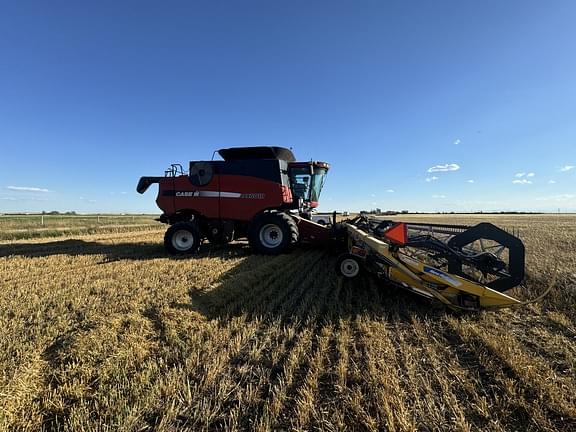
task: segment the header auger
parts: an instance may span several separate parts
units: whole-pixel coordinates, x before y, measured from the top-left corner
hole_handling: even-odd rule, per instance
[[[246,237],[254,252],[273,255],[286,252],[298,242],[347,249],[337,260],[337,272],[343,277],[354,278],[363,270],[386,282],[438,301],[453,309],[468,310],[514,306],[523,303],[503,293],[522,282],[524,275],[524,246],[517,237],[489,223],[481,223],[475,226],[405,223],[362,217],[337,223],[335,213],[331,224],[323,225],[310,220],[311,211],[317,206],[329,165],[319,161],[297,162],[291,150],[279,147],[244,147],[217,150],[223,160],[192,161],[186,174],[180,165],[172,165],[163,177],[141,177],[137,187],[138,193],[144,193],[152,183],[160,184],[156,203],[163,212],[158,220],[170,225],[164,237],[165,248],[172,254],[195,254],[204,238],[217,245]]]

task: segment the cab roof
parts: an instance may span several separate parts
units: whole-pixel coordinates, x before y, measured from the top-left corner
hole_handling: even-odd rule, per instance
[[[267,159],[284,160],[288,162],[292,162],[296,161],[295,157],[291,150],[283,147],[265,146],[257,146],[253,147],[236,147],[217,150],[219,154],[225,161],[238,160]]]

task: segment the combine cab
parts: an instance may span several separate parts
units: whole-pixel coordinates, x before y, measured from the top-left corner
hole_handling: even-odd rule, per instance
[[[172,165],[163,177],[141,177],[136,190],[143,194],[152,184],[159,183],[157,205],[163,212],[159,220],[170,225],[165,236],[165,247],[172,254],[196,253],[202,240],[207,239],[212,243],[226,243],[236,239],[247,237],[252,248],[259,253],[270,254],[282,253],[298,242],[321,242],[331,240],[331,230],[309,220],[310,211],[317,206],[329,165],[324,162],[297,162],[289,149],[278,147],[243,147],[217,150],[223,161],[191,161],[187,173],[178,165]]]

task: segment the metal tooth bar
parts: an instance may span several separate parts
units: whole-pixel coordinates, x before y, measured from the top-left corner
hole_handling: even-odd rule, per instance
[[[431,227],[450,228],[462,230],[468,229],[472,226],[466,225],[444,224],[423,223],[409,222],[404,222],[408,225],[415,226]]]
[[[430,235],[434,235],[441,234],[449,236],[453,236],[461,233],[469,229],[471,226],[463,225],[437,224],[420,223],[404,222],[406,225],[408,230],[418,233],[422,233],[424,232]],[[378,227],[383,222],[393,222],[375,218],[371,218],[367,220],[369,221],[371,231]]]
[[[421,224],[407,223],[407,228],[417,230],[426,230],[430,232],[435,233],[450,234],[455,235],[465,231],[470,228],[469,226],[457,225],[428,224]]]
[[[426,229],[424,228],[413,227],[409,225],[407,226],[408,230],[423,232],[426,232],[432,234],[439,234],[456,235],[464,231],[468,228],[464,229],[458,229],[438,227],[430,227]]]

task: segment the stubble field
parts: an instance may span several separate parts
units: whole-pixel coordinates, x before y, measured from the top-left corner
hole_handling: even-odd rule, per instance
[[[341,281],[333,271],[335,256],[322,250],[302,249],[276,257],[253,256],[244,242],[222,247],[203,246],[198,257],[176,258],[167,256],[161,243],[165,226],[143,230],[0,242],[0,430],[163,430],[496,430],[575,430],[576,422],[576,216],[541,216],[407,217],[402,220],[427,220],[433,222],[472,223],[487,219],[503,227],[518,228],[528,251],[526,289],[511,293],[526,298],[539,294],[555,279],[555,286],[544,302],[519,309],[456,315],[409,294],[382,286],[368,276],[352,281]]]

